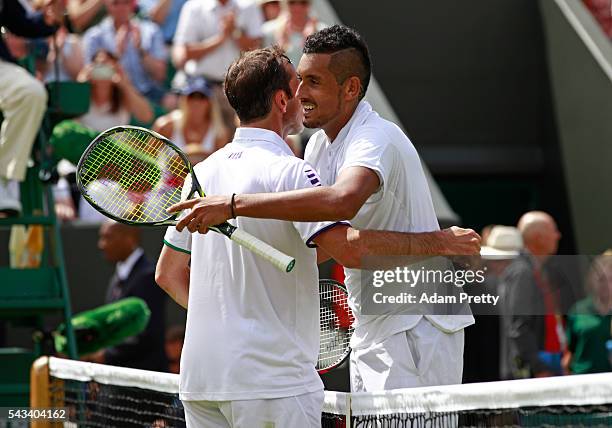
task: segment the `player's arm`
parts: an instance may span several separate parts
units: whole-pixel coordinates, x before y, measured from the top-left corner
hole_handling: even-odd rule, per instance
[[[282,220],[299,221],[334,221],[352,219],[366,201],[380,186],[379,176],[369,168],[361,167],[351,167],[342,171],[333,185],[311,188],[273,194],[254,194],[236,195],[234,199],[234,212],[236,216],[241,216],[261,218],[274,218]]]
[[[328,254],[339,263],[348,268],[361,268],[364,256],[396,256],[400,255],[423,256],[468,254],[477,253],[480,249],[480,238],[474,231],[457,228],[453,228],[442,231],[438,231],[414,234],[410,233],[369,230],[357,230],[347,225],[340,224],[327,230],[315,237],[313,241],[323,253]],[[460,246],[456,244],[450,245],[451,242],[463,242],[461,252],[457,252]],[[461,238],[457,239],[456,234],[460,234]],[[449,252],[449,248],[455,249]]]
[[[335,221],[353,218],[365,202],[378,188],[380,184],[377,174],[369,168],[361,167],[349,167],[342,172],[333,186],[311,188],[275,193],[235,195],[234,215],[261,218],[272,218],[290,221]],[[478,254],[480,250],[480,237],[473,230],[454,227],[446,230],[422,233],[406,233],[379,231],[355,231],[346,242],[367,242],[370,247],[367,253],[371,255],[467,255]],[[231,197],[219,196],[209,196],[182,202],[171,207],[169,211],[174,212],[191,209],[190,213],[177,224],[177,231],[187,227],[190,232],[195,232],[198,225],[213,226],[231,218]]]
[[[163,245],[160,256],[157,263],[155,277],[156,282],[176,303],[187,309],[189,288],[190,269],[189,266],[190,254],[174,249],[167,245]]]
[[[379,178],[376,173],[366,167],[350,167],[342,172],[334,185],[326,187],[322,186],[276,193],[238,194],[234,196],[234,215],[256,218],[269,218],[288,221],[305,221],[309,222],[346,220],[354,217],[365,202],[380,186]],[[192,210],[189,216],[185,217],[177,226],[178,231],[193,222],[209,226],[219,224],[232,217],[231,196],[208,196],[204,198],[196,198],[171,206],[168,212],[178,212],[188,208]]]

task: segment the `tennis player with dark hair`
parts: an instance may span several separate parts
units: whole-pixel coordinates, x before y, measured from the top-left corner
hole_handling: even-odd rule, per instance
[[[234,220],[236,225],[296,259],[295,269],[289,274],[281,272],[264,260],[219,236],[194,234],[182,227],[168,229],[157,268],[156,280],[178,303],[188,308],[186,334],[181,363],[180,397],[183,401],[189,426],[264,426],[319,427],[324,386],[315,370],[319,344],[317,254],[311,247],[318,246],[345,266],[358,267],[363,254],[389,254],[388,241],[397,242],[391,249],[402,254],[409,253],[413,234],[378,231],[356,231],[344,222],[294,222],[242,218]],[[226,92],[241,121],[233,142],[215,153],[194,168],[202,187],[213,193],[235,192],[248,193],[280,192],[321,187],[320,178],[308,163],[294,156],[284,140],[287,134],[302,131],[303,113],[299,99],[294,96],[299,84],[295,70],[279,49],[269,48],[247,53],[230,67],[226,80]]]
[[[367,44],[357,32],[344,26],[335,25],[315,33],[307,38],[298,71],[300,83],[296,96],[302,104],[305,127],[322,129],[312,136],[306,148],[305,158],[317,171],[323,186],[290,192],[259,194],[238,193],[236,189],[227,191],[237,195],[207,197],[178,204],[175,209],[192,208],[191,214],[176,226],[200,231],[234,216],[299,221],[349,220],[355,228],[427,233],[413,235],[411,252],[405,253],[398,250],[404,237],[401,233],[385,238],[388,251],[397,254],[478,254],[480,247],[480,238],[474,231],[456,228],[440,231],[425,175],[415,148],[398,126],[380,117],[363,98],[370,80],[371,64]],[[351,343],[351,387],[353,391],[371,391],[407,387],[461,383],[463,366],[463,329],[475,322],[471,315],[436,315],[414,308],[414,315],[400,315],[393,311],[376,316],[363,316],[360,305],[361,272],[357,263],[353,266],[344,265],[351,306],[356,317],[355,331]],[[318,243],[323,251],[327,242],[322,235]],[[367,231],[368,238],[376,239],[376,232]]]

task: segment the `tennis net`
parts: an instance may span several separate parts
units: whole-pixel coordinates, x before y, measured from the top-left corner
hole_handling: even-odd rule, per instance
[[[519,427],[543,427],[612,426],[612,374],[574,376],[396,390],[376,393],[346,393],[326,391],[321,426],[334,428],[355,427]],[[67,407],[69,422],[64,422],[64,427],[88,426],[95,427],[160,427],[185,427],[184,413],[178,394],[178,375],[121,368],[61,359],[43,357],[36,362],[32,371],[32,407]]]

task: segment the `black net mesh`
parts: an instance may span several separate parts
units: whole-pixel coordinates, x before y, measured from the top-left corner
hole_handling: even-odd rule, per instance
[[[476,384],[456,385],[354,394],[326,391],[321,424],[327,428],[360,427],[375,428],[500,427],[612,427],[612,374],[599,374]],[[65,427],[116,427],[121,428],[142,427],[161,428],[186,426],[184,410],[178,395],[178,375],[112,367],[67,360],[51,358],[49,364],[51,376],[50,387],[51,407],[68,407],[69,420]],[[347,407],[351,411],[350,424],[347,420]]]
[[[84,427],[108,427],[126,428],[145,427],[156,428],[185,427],[184,410],[178,395],[146,389],[103,384],[93,381],[84,381],[52,379],[51,395],[54,400],[54,407],[68,407],[69,421]]]

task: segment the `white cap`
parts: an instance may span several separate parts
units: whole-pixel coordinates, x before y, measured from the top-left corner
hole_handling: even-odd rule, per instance
[[[491,231],[487,239],[487,245],[481,248],[481,256],[486,259],[502,259],[513,258],[519,255],[520,250],[523,249],[523,242],[522,237],[519,231],[516,227],[504,226],[494,226]]]

